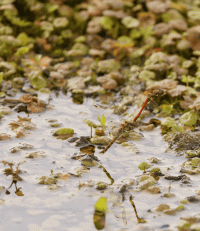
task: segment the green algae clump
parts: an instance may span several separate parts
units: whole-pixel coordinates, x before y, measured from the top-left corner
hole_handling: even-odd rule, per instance
[[[54,134],[59,135],[72,134],[74,133],[74,130],[70,128],[61,128],[57,130]]]

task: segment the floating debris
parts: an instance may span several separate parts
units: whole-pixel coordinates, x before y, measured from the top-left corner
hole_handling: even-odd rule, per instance
[[[11,137],[11,135],[4,133],[0,133],[0,140],[9,140]]]
[[[42,151],[35,151],[37,152],[26,153],[29,154],[25,157],[27,158],[36,159],[40,159],[46,157],[46,155],[44,153],[46,152]]]
[[[48,176],[43,176],[39,178],[39,184],[43,184],[48,185],[56,184],[57,182],[57,178],[51,176],[47,177]]]
[[[58,140],[59,139],[65,140],[73,136],[74,134],[74,130],[70,128],[61,128],[59,129],[53,133],[53,136],[56,136]]]

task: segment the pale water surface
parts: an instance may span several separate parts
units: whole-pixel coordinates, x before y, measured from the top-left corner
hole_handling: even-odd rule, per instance
[[[111,120],[120,123],[122,117],[113,114],[109,111],[95,106],[95,101],[90,98],[86,98],[83,104],[79,105],[72,103],[71,97],[61,94],[57,97],[52,94],[52,100],[49,102],[52,107],[44,112],[36,114],[30,114],[31,121],[35,124],[37,128],[24,138],[15,138],[15,134],[11,130],[8,125],[13,120],[18,120],[17,116],[28,117],[25,113],[19,113],[14,112],[10,115],[4,116],[1,121],[1,133],[7,133],[12,136],[11,140],[1,141],[1,145],[0,160],[5,160],[14,163],[14,170],[18,162],[25,160],[27,162],[18,166],[22,172],[20,176],[24,181],[17,181],[17,187],[23,192],[24,196],[17,196],[15,193],[15,185],[8,189],[12,181],[12,176],[6,176],[3,171],[8,167],[0,163],[0,185],[6,187],[1,192],[0,197],[2,204],[0,207],[0,230],[23,231],[21,230],[40,231],[62,230],[71,231],[91,231],[96,230],[93,221],[94,205],[100,197],[106,197],[108,210],[106,214],[106,222],[104,230],[110,231],[135,230],[177,230],[176,226],[180,221],[180,217],[192,216],[200,213],[199,204],[195,203],[186,204],[184,210],[175,213],[175,215],[167,215],[163,213],[154,211],[157,205],[162,204],[167,204],[173,209],[182,204],[179,202],[189,196],[197,195],[200,179],[197,175],[187,175],[191,179],[189,184],[182,184],[181,181],[169,181],[161,177],[156,185],[160,188],[161,194],[151,194],[145,190],[137,192],[137,185],[131,186],[125,194],[125,201],[122,203],[122,194],[119,193],[120,188],[127,179],[132,179],[137,181],[138,176],[142,175],[142,171],[137,166],[144,161],[148,162],[151,157],[157,157],[161,162],[153,165],[160,167],[162,173],[176,176],[180,175],[181,166],[186,158],[177,154],[164,152],[168,146],[160,134],[160,128],[156,128],[150,132],[141,132],[144,138],[140,141],[134,141],[139,153],[135,154],[120,145],[115,143],[105,154],[99,154],[100,150],[96,147],[95,155],[97,156],[103,166],[109,173],[115,182],[102,192],[96,189],[95,184],[100,180],[110,185],[110,181],[102,169],[97,166],[91,167],[88,173],[83,173],[81,177],[70,176],[70,179],[63,181],[58,181],[57,188],[53,189],[46,185],[38,184],[38,178],[51,175],[51,170],[53,170],[53,174],[74,171],[75,168],[81,166],[81,162],[78,160],[71,159],[72,154],[79,152],[79,148],[70,143],[66,140],[61,140],[52,135],[57,128],[52,128],[47,120],[54,119],[64,127],[74,128],[76,138],[77,137],[90,135],[90,128],[81,121],[86,118],[98,123],[97,117],[104,113],[108,124]],[[143,224],[138,224],[134,210],[129,201],[129,197],[131,193],[139,216],[143,218],[148,222]],[[30,152],[43,151],[46,157],[39,159],[31,159],[25,158]],[[11,148],[19,146],[22,144],[30,144],[35,148],[26,150],[22,149],[17,153],[11,153]],[[176,196],[169,198],[162,197],[168,190],[171,182],[171,192]],[[86,183],[90,180],[95,185],[92,187],[83,187],[79,188],[79,183]],[[44,95],[39,95],[40,99],[48,100],[48,97]],[[5,194],[7,188],[11,194]]]

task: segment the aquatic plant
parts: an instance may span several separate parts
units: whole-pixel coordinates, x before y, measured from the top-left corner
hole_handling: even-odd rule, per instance
[[[96,125],[93,121],[86,119],[84,119],[83,122],[88,125],[91,129],[91,133],[90,137],[92,138],[92,128],[96,128],[98,125]]]
[[[106,120],[106,119],[104,114],[102,114],[102,117],[98,116],[98,119],[104,131],[105,128]]]
[[[61,128],[59,129],[53,133],[54,134],[52,135],[57,137],[57,139],[61,139],[65,140],[73,136],[74,134],[74,130],[70,128]]]
[[[141,170],[143,170],[143,173],[147,172],[145,170],[150,168],[149,164],[147,162],[143,162],[139,164],[138,168]]]
[[[13,167],[14,163],[2,160],[1,162],[0,160],[0,163],[3,163],[5,167],[6,164],[7,166],[8,164],[9,168],[6,168],[4,171],[5,175],[7,176],[12,175],[12,179],[15,181],[22,181],[22,179],[19,175],[20,172],[21,174],[21,170],[19,169],[19,165],[20,165],[26,162],[27,161],[22,161],[18,163],[16,168],[14,171]]]

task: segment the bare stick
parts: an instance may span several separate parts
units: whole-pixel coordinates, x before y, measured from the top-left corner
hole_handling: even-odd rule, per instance
[[[141,219],[138,215],[134,201],[133,202],[132,198],[133,200],[132,195],[130,195],[129,200],[134,209],[135,213],[138,223],[146,223],[146,222],[142,217]]]
[[[139,117],[144,109],[148,102],[159,96],[163,95],[164,92],[161,90],[156,90],[150,93],[145,101],[142,106],[139,112],[135,117],[132,122],[125,121],[125,123],[120,125],[122,126],[119,129],[117,134],[105,148],[99,153],[103,153],[102,154],[106,152],[111,146],[121,135],[125,130],[127,128],[130,126],[134,126],[136,121]]]

